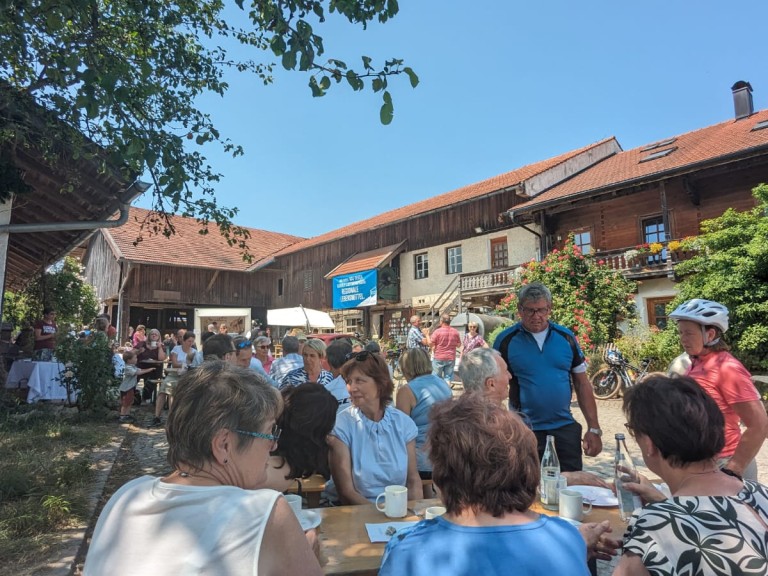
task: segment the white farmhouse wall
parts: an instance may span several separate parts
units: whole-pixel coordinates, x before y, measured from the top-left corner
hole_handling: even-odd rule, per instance
[[[460,245],[462,249],[462,273],[480,272],[491,269],[491,254],[490,250],[491,240],[506,236],[508,247],[508,260],[510,265],[517,265],[535,258],[539,260],[539,241],[537,236],[521,228],[513,228],[458,241],[434,246],[422,250],[410,251],[400,254],[400,275],[401,303],[419,308],[429,307],[455,278],[456,274],[447,274],[446,248]],[[428,253],[429,267],[429,277],[422,279],[415,279],[415,254]]]
[[[675,284],[668,278],[654,278],[656,279],[644,280],[638,285],[638,293],[635,298],[639,319],[643,325],[648,325],[647,302],[648,299],[665,297],[674,297],[678,292]]]

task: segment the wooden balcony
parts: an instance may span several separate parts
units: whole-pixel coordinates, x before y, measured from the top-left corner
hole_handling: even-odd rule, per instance
[[[596,251],[592,256],[598,261],[604,261],[609,268],[622,272],[628,277],[632,279],[668,276],[673,276],[675,266],[678,262],[689,259],[697,253],[693,251],[671,251],[665,247],[659,254],[641,254],[627,259],[627,253],[632,251],[636,248],[633,246],[614,250]]]
[[[460,275],[460,292],[462,296],[467,295],[477,295],[506,294],[513,284],[514,276],[514,270],[520,266],[519,264],[514,266],[471,273],[464,273]]]

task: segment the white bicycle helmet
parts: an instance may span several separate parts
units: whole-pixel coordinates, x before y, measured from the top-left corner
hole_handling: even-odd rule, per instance
[[[702,299],[692,299],[678,306],[668,317],[677,320],[688,320],[706,326],[716,326],[723,333],[727,332],[729,325],[729,316],[728,309],[723,305],[714,301]]]

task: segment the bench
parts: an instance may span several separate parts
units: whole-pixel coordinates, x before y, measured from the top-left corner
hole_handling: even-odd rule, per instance
[[[284,492],[289,493],[293,493],[298,494],[306,498],[308,508],[319,508],[321,494],[325,489],[326,482],[322,475],[316,474],[308,478],[300,479],[296,479],[291,487]]]

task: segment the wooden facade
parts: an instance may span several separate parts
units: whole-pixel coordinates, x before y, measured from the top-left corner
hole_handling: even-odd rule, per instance
[[[596,252],[606,252],[631,248],[646,241],[643,234],[642,223],[650,218],[661,217],[668,223],[667,238],[671,240],[698,235],[702,221],[720,216],[728,207],[740,211],[747,210],[755,206],[755,200],[751,193],[752,188],[768,179],[768,158],[764,158],[762,164],[751,163],[748,167],[742,168],[735,166],[726,172],[719,169],[710,173],[702,172],[695,175],[695,179],[688,176],[680,176],[654,183],[595,196],[567,206],[561,206],[542,211],[543,219],[548,225],[546,232],[552,241],[552,246],[561,246],[569,233],[587,230],[591,235],[591,247]]]
[[[488,232],[512,227],[509,222],[499,223],[499,215],[507,210],[519,200],[511,190],[496,193],[392,223],[296,251],[286,251],[269,270],[275,272],[277,278],[284,278],[284,295],[275,299],[286,306],[302,303],[310,308],[329,309],[332,303],[332,283],[324,279],[325,275],[342,262],[354,254],[397,243],[407,238],[406,250],[412,251],[440,244],[460,241],[477,235],[474,229],[479,226]],[[397,260],[392,265],[399,268]],[[312,278],[308,282],[307,274]]]

